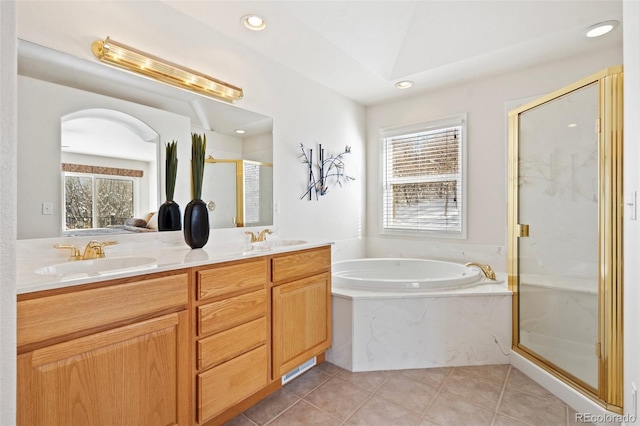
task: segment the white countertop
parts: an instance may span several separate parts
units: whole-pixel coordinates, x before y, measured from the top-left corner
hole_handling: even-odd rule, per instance
[[[263,248],[251,244],[243,233],[212,233],[207,244],[202,249],[191,249],[184,241],[182,231],[128,235],[119,235],[107,237],[66,237],[18,241],[17,266],[17,294],[53,289],[128,277],[230,261],[257,257],[330,245],[329,241],[307,241],[300,244]],[[121,270],[89,275],[85,273],[59,276],[53,275],[43,275],[35,273],[38,268],[68,262],[70,250],[54,249],[54,244],[73,244],[82,252],[89,240],[106,241],[116,240],[119,244],[103,248],[107,258],[142,256],[155,258],[157,262],[131,270]],[[278,237],[268,236],[267,241],[278,241]]]

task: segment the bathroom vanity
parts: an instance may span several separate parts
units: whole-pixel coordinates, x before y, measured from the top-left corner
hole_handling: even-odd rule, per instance
[[[69,285],[54,284],[49,289],[21,292],[18,296],[18,425],[86,424],[161,425],[221,424],[281,387],[281,376],[315,356],[321,361],[331,342],[331,248],[326,243],[257,251],[221,261],[214,258],[158,268],[156,272],[106,279],[71,281]]]

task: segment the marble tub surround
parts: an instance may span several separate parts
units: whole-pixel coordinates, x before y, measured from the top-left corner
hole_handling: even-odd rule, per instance
[[[266,249],[252,245],[248,236],[243,233],[248,230],[262,230],[263,228],[240,228],[228,230],[212,230],[209,241],[203,248],[193,250],[185,242],[181,231],[150,233],[131,235],[126,234],[104,237],[69,237],[17,240],[17,290],[18,294],[126,277],[241,259],[318,247],[333,243],[326,241],[305,241],[301,244],[270,247]],[[118,241],[118,244],[106,247],[105,252],[107,258],[139,256],[150,257],[157,259],[154,265],[140,269],[94,276],[84,274],[64,276],[40,275],[34,272],[37,268],[68,262],[70,250],[55,249],[53,244],[70,244],[75,246],[82,252],[87,243],[92,240],[103,241]],[[277,233],[277,228],[270,227],[275,233],[268,238],[273,241],[280,239]]]
[[[379,292],[333,289],[333,346],[327,353],[327,360],[349,371],[394,370],[469,365],[508,364],[511,345],[511,293],[506,287],[504,274],[498,274],[503,283],[483,285],[455,290],[427,292],[418,294],[402,292]]]

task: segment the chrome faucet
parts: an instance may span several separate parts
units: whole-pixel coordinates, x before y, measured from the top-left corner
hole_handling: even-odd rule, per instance
[[[491,267],[491,266],[487,264],[483,264],[475,262],[470,262],[465,264],[465,266],[469,267],[474,266],[478,267],[488,279],[492,280],[496,280],[496,275],[494,271]]]
[[[87,245],[82,256],[83,261],[84,260],[101,258],[105,258],[104,248],[105,246],[118,244],[118,242],[116,241],[99,242],[92,239]]]
[[[265,229],[257,234],[253,232],[249,231],[247,231],[244,233],[251,236],[251,243],[260,242],[262,242],[266,240],[266,235],[268,234],[272,234],[272,231],[269,229]]]

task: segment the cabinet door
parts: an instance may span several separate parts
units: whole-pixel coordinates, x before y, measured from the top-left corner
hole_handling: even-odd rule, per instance
[[[273,378],[276,379],[314,356],[319,355],[331,346],[331,282],[329,273],[322,274],[273,287],[272,291],[273,339]]]
[[[46,347],[20,355],[18,359],[18,425],[187,425],[189,421],[189,372],[188,353],[181,352],[188,347],[188,314],[183,311]]]

